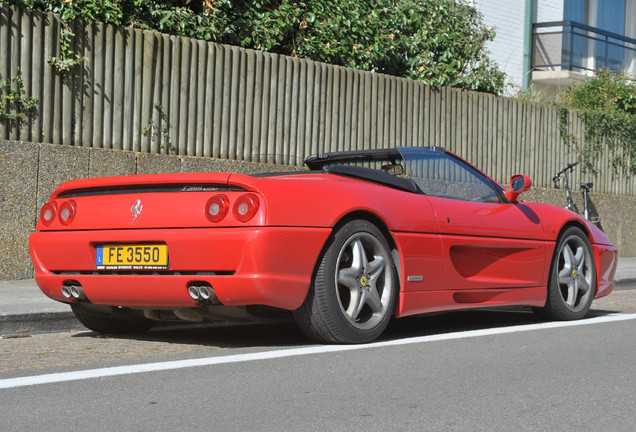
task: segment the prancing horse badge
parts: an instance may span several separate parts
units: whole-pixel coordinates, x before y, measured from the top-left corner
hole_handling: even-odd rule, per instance
[[[133,223],[141,213],[143,209],[143,206],[140,199],[139,198],[133,206],[131,206],[131,211],[133,215]]]

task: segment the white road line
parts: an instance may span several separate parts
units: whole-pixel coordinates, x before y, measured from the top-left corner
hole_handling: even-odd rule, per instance
[[[261,360],[325,353],[339,352],[433,342],[530,331],[632,320],[636,320],[636,314],[614,314],[577,321],[543,323],[449,333],[393,340],[360,345],[322,345],[299,348],[253,353],[154,363],[131,365],[96,369],[21,377],[0,380],[0,389],[20,387],[104,377],[196,367]]]

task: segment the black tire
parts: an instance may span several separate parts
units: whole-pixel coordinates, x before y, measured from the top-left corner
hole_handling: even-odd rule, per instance
[[[592,247],[585,233],[579,227],[570,227],[563,232],[557,243],[552,261],[550,273],[546,303],[544,307],[535,310],[540,316],[546,319],[563,321],[580,319],[586,316],[591,306],[596,290],[596,269]]]
[[[384,331],[394,312],[399,282],[388,243],[378,228],[368,221],[356,220],[344,225],[332,234],[328,244],[320,258],[314,279],[306,300],[300,308],[294,312],[294,318],[303,332],[312,339],[324,343],[365,343],[374,340]]]
[[[98,333],[107,334],[122,334],[143,333],[153,326],[153,321],[133,314],[128,311],[107,307],[97,307],[76,303],[70,305],[75,316],[85,327]]]

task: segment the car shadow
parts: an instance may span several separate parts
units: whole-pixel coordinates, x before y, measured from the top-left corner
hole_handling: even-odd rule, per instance
[[[529,308],[515,308],[507,307],[500,308],[446,312],[422,315],[395,320],[383,335],[382,340],[388,340],[412,337],[426,336],[468,331],[501,328],[523,325],[539,324],[547,321],[538,316]],[[617,311],[592,309],[584,319],[613,314]]]
[[[100,334],[90,331],[76,333],[71,337],[80,338],[106,338],[178,344],[198,345],[202,347],[227,348],[281,347],[286,348],[311,345],[316,344],[302,333],[292,320],[274,323],[247,323],[181,324],[158,326],[145,333],[123,335],[107,334]],[[387,329],[377,341],[386,341],[467,331],[536,324],[546,322],[527,308],[502,308],[494,309],[445,312],[421,315],[392,320]],[[613,310],[591,309],[586,319],[617,313]]]
[[[289,347],[312,344],[293,323],[293,321],[287,322],[265,323],[233,323],[229,322],[217,323],[193,324],[188,323],[180,324],[159,325],[146,332],[131,334],[102,334],[90,331],[78,333],[72,336],[78,338],[101,338],[118,339],[151,342],[162,342],[178,344],[199,345],[203,347],[228,348],[251,347]]]

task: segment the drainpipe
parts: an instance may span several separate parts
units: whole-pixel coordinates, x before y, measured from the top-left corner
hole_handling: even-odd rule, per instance
[[[531,64],[532,44],[532,30],[533,20],[534,0],[526,0],[525,5],[524,48],[522,89],[524,91],[528,89],[530,85]]]

